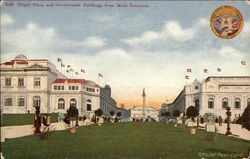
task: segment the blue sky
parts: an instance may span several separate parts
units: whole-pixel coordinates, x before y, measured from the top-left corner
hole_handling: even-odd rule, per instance
[[[210,75],[250,75],[249,66],[250,62],[249,58],[250,50],[249,42],[250,38],[250,5],[243,1],[239,2],[213,2],[206,1],[202,2],[192,1],[169,1],[165,2],[161,1],[153,2],[149,1],[135,2],[102,2],[98,1],[92,2],[64,2],[41,2],[38,3],[76,3],[115,4],[119,3],[126,4],[148,4],[149,8],[95,8],[73,7],[19,7],[16,1],[14,7],[1,7],[1,61],[7,61],[12,59],[18,54],[24,54],[30,59],[41,58],[45,58],[56,64],[56,58],[59,57],[63,59],[63,63],[70,65],[79,72],[81,68],[86,70],[86,74],[77,78],[82,77],[96,81],[98,72],[102,73],[104,77],[101,81],[101,85],[110,84],[113,90],[113,95],[119,104],[124,102],[127,107],[141,104],[141,91],[145,86],[148,97],[147,100],[148,105],[157,107],[167,99],[172,100],[176,97],[185,84],[192,82],[196,78],[201,80]],[[209,22],[210,16],[214,10],[223,5],[228,5],[236,7],[242,14],[244,18],[244,26],[242,32],[236,37],[232,39],[220,39],[211,31]],[[186,69],[191,67],[194,71],[190,74],[190,80],[185,80]],[[217,67],[223,68],[220,74],[215,72]],[[247,61],[247,66],[240,65],[241,60]],[[202,71],[205,67],[210,72],[205,75]]]

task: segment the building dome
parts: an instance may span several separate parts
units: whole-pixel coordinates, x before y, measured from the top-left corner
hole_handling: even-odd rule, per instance
[[[90,86],[95,86],[97,84],[95,82],[88,80],[86,80],[86,84]]]
[[[18,54],[15,58],[15,61],[27,61],[27,57],[25,55],[21,54],[19,56]]]
[[[105,85],[104,88],[109,89],[111,89],[110,85]]]

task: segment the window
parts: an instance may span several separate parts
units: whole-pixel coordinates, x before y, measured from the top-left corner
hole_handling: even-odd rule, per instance
[[[41,78],[35,78],[34,81],[34,86],[36,87],[40,87],[41,84],[40,79]]]
[[[58,99],[58,109],[65,109],[65,100],[63,98],[59,98],[61,99]]]
[[[71,90],[71,86],[69,86],[69,90]]]
[[[40,97],[41,96],[34,96],[33,99],[33,106],[36,107],[40,107],[41,106]]]
[[[241,107],[241,103],[240,98],[236,98],[235,101],[235,108],[240,108]]]
[[[5,78],[5,86],[11,86],[11,78]]]
[[[57,90],[57,86],[54,86],[54,90]]]
[[[92,108],[91,101],[90,99],[89,99],[87,99],[87,111],[91,111],[92,110],[91,106]]]
[[[76,86],[76,90],[78,90],[78,86]]]
[[[72,86],[72,90],[75,90],[75,86]]]
[[[91,104],[87,104],[87,111],[91,111]]]
[[[61,90],[61,86],[58,86],[58,90]]]
[[[72,98],[70,101],[70,106],[76,107],[76,102],[77,104],[76,99]]]
[[[5,99],[5,106],[12,106],[12,98],[8,97],[6,98]]]
[[[208,101],[208,108],[214,108],[214,99],[213,98],[209,98]]]
[[[18,78],[18,87],[24,87],[24,78]]]
[[[18,101],[18,106],[22,107],[25,106],[25,99],[23,98],[19,98]]]
[[[222,101],[222,108],[227,108],[228,106],[228,99],[227,98],[223,98]]]
[[[64,86],[61,86],[62,90],[64,90]]]
[[[195,89],[198,89],[198,86],[195,86]]]

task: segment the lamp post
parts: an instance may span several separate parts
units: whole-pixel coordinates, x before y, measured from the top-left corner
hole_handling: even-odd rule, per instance
[[[230,130],[230,124],[231,116],[230,107],[228,107],[226,108],[227,112],[226,111],[227,119],[227,132],[224,134],[226,135],[229,136],[227,135],[232,135],[232,132]]]

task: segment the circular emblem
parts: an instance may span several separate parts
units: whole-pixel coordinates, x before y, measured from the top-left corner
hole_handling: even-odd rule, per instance
[[[225,39],[229,39],[234,37],[238,35],[241,31],[243,26],[243,18],[241,14],[236,8],[229,6],[223,6],[216,9],[211,16],[210,21],[210,25],[212,30],[217,36]]]

